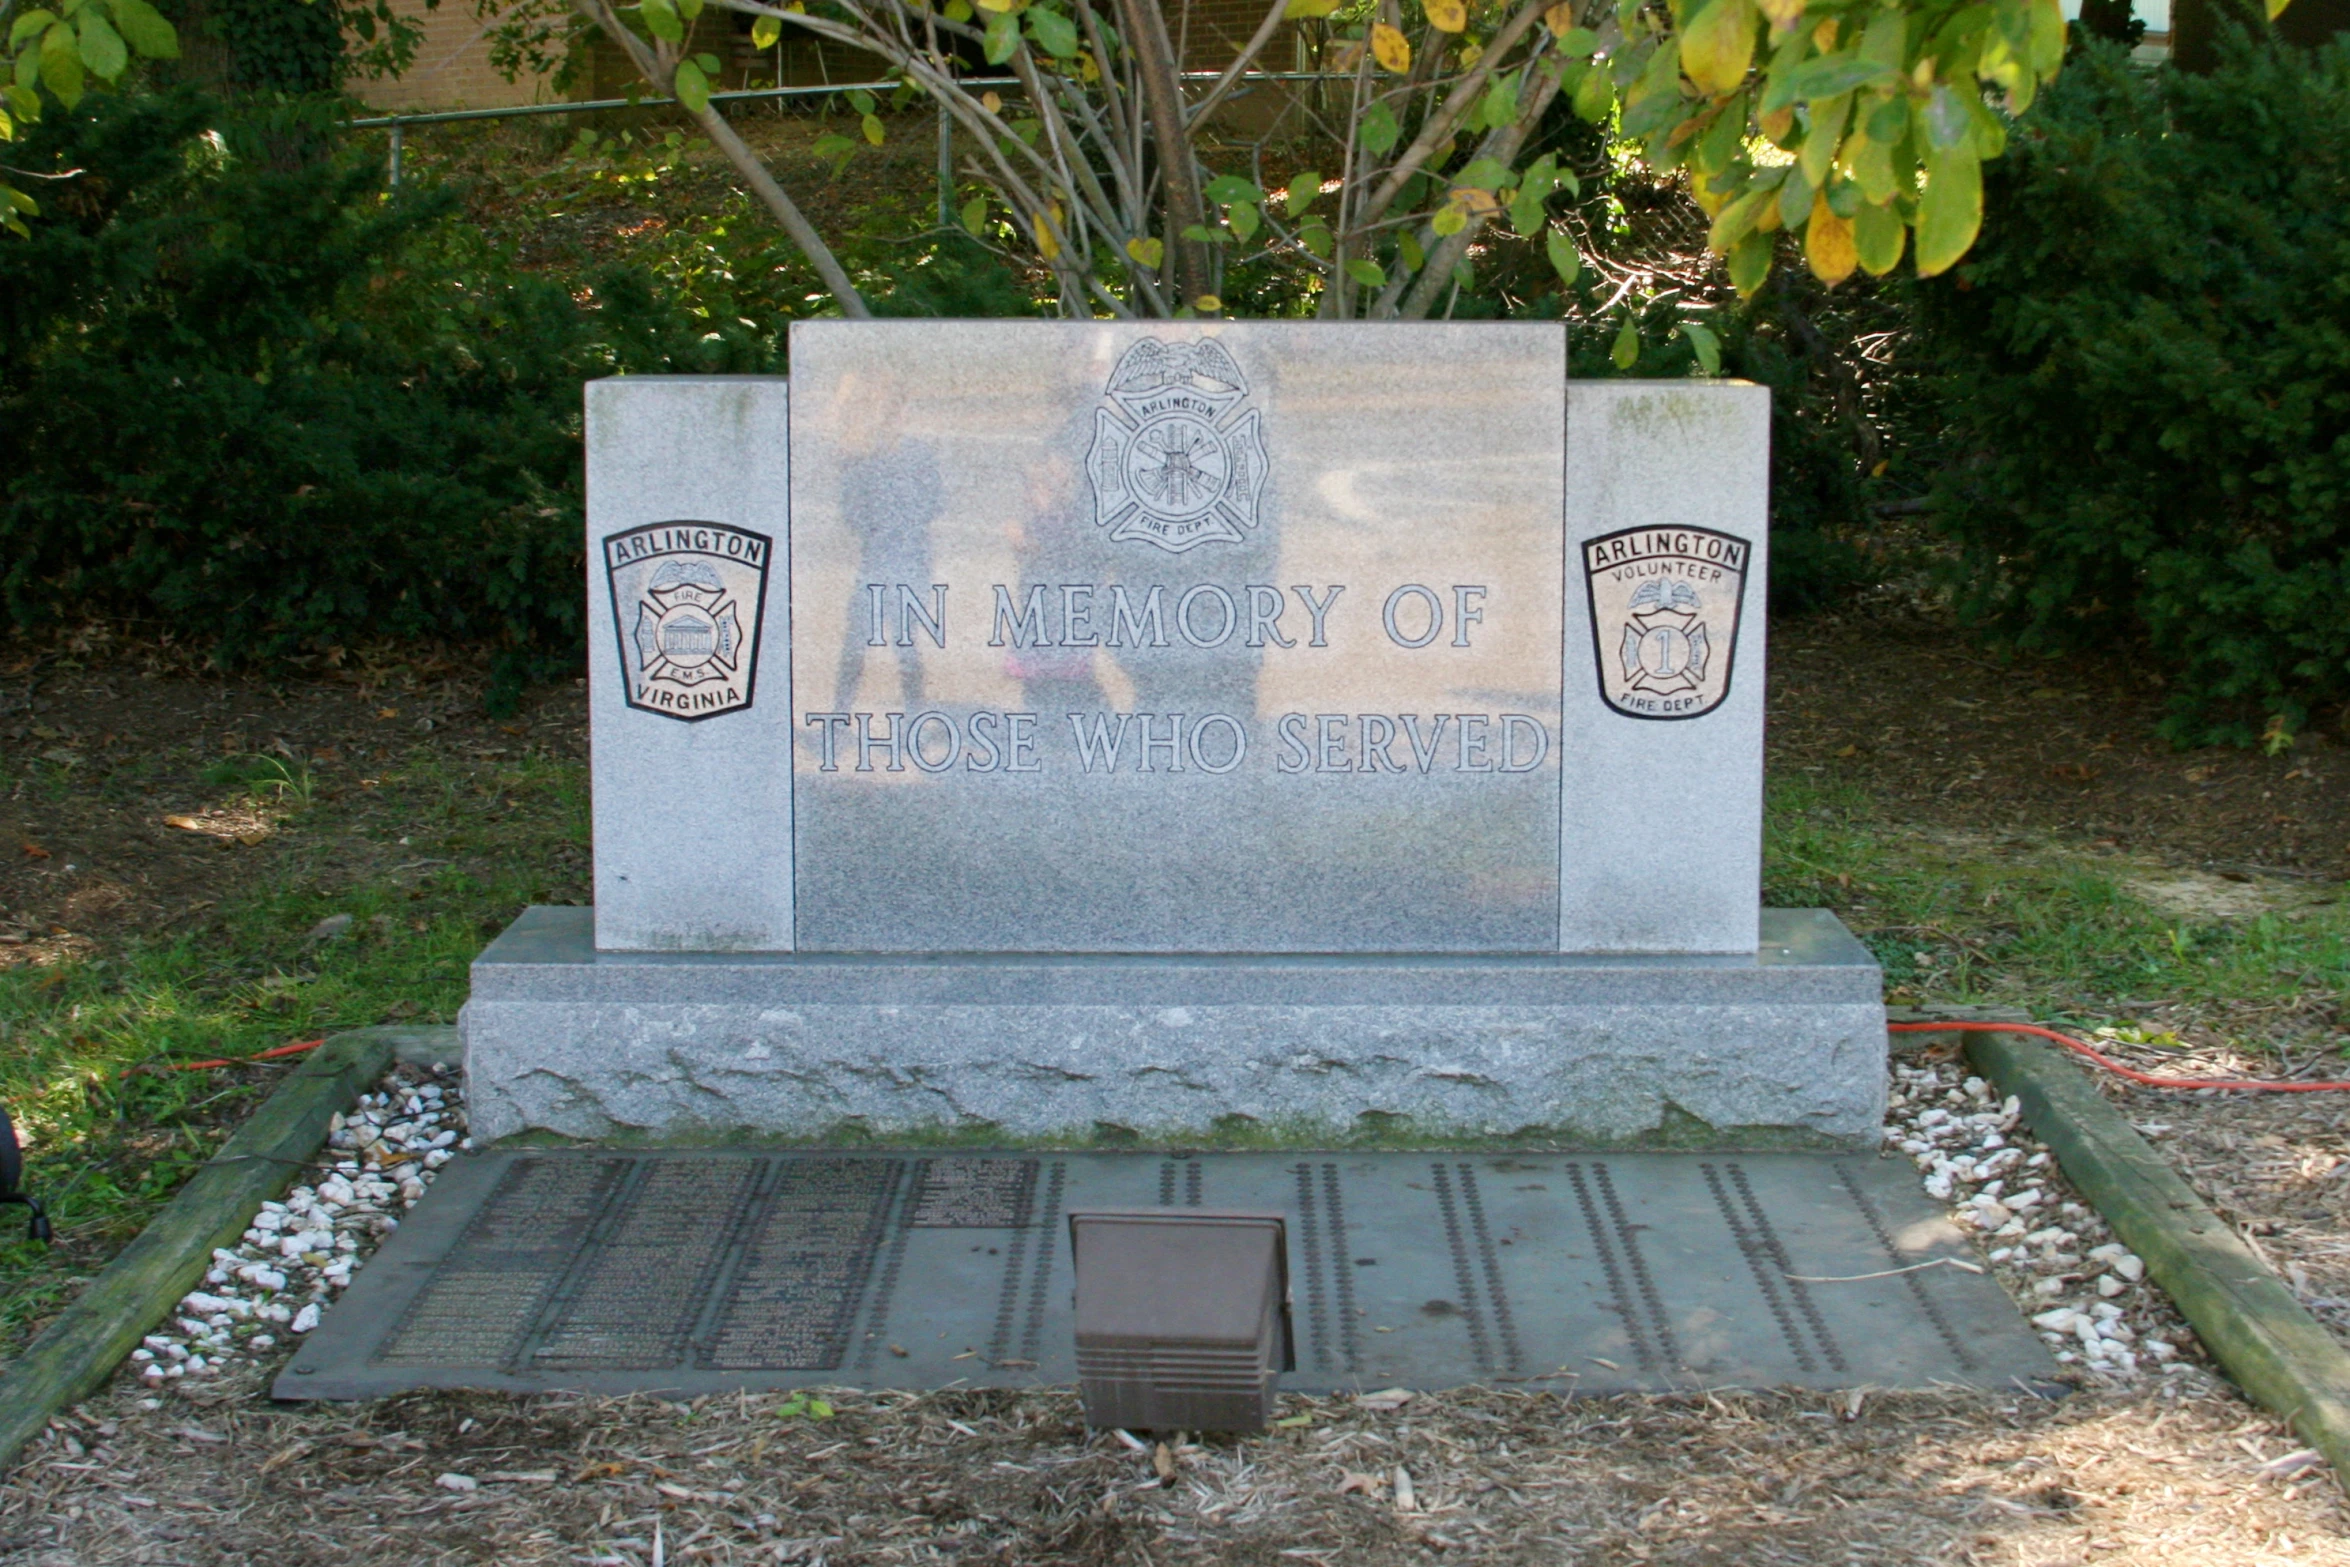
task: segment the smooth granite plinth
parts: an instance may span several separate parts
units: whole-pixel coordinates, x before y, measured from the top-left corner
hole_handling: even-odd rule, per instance
[[[793,324],[792,531],[798,950],[890,952],[1556,952],[1565,336],[1560,324],[810,322]]]
[[[463,1023],[472,1127],[484,1141],[537,1133],[604,1141],[983,1130],[1016,1137],[1088,1137],[1108,1131],[1177,1138],[1250,1124],[1302,1137],[1345,1135],[1369,1123],[1420,1134],[1505,1135],[1529,1131],[1594,1145],[1872,1145],[1882,1121],[1886,1037],[1878,966],[1828,912],[1764,910],[1757,957],[1371,956],[674,955],[597,953],[587,908],[531,908],[476,961]]]
[[[586,387],[588,634],[596,946],[617,950],[786,951],[793,948],[791,734],[787,386],[781,377],[632,376],[599,380]]]
[[[1561,747],[1560,949],[1571,952],[1741,953],[1756,950],[1761,857],[1770,415],[1768,389],[1740,382],[1577,381],[1569,387],[1566,446],[1567,592]],[[1700,679],[1626,681],[1628,629],[1672,647],[1673,627],[1695,620],[1710,631]]]

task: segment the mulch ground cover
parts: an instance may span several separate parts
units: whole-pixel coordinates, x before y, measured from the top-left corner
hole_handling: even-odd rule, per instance
[[[1753,1394],[1567,1400],[1545,1393],[1480,1388],[1394,1401],[1285,1398],[1286,1427],[1263,1439],[1141,1444],[1084,1431],[1074,1396],[1060,1391],[829,1395],[830,1419],[792,1414],[773,1395],[673,1403],[443,1394],[352,1406],[279,1408],[230,1385],[146,1410],[130,1388],[97,1400],[0,1494],[0,1560],[37,1567],[111,1563],[270,1564],[886,1562],[1380,1564],[1442,1560],[1524,1563],[2225,1563],[2350,1561],[2338,1497],[2325,1477],[2272,1464],[2293,1448],[2273,1423],[2201,1378],[2143,1395]]]

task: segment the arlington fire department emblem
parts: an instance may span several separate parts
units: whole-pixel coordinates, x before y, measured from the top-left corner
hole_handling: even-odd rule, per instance
[[[1249,393],[1246,380],[1230,353],[1213,339],[1185,343],[1145,339],[1135,343],[1118,359],[1097,417],[1087,468],[1095,496],[1097,525],[1109,527],[1111,540],[1141,539],[1176,554],[1214,541],[1237,542],[1258,523],[1258,505],[1267,467],[1258,411],[1240,408]]]
[[[770,537],[724,524],[682,521],[648,525],[607,537],[604,546],[626,701],[630,707],[693,722],[749,708],[753,701],[759,635],[772,548]]]
[[[1750,548],[1747,540],[1699,528],[1639,528],[1590,540],[1582,544],[1601,696],[1612,711],[1631,718],[1665,720],[1696,718],[1717,708],[1728,698]]]

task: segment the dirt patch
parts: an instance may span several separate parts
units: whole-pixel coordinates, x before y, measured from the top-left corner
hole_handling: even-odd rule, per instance
[[[2052,834],[2072,843],[2133,851],[2167,863],[2211,872],[2340,880],[2350,873],[2350,751],[2335,736],[2311,731],[2280,756],[2225,749],[2178,751],[2156,736],[2163,693],[2127,660],[1999,663],[1967,648],[1957,632],[1925,610],[1870,608],[1797,620],[1772,628],[1768,755],[1773,773],[1825,775],[1864,788],[1886,819],[1914,826]]]
[[[281,877],[290,859],[315,866],[314,881],[359,880],[408,859],[367,808],[374,771],[422,756],[456,773],[530,749],[576,761],[585,755],[584,691],[572,684],[537,690],[510,719],[486,716],[475,671],[451,657],[363,659],[298,679],[205,675],[166,649],[99,649],[18,657],[0,667],[0,757],[6,793],[0,800],[0,966],[95,950],[124,935],[177,928],[250,887]],[[331,834],[281,832],[296,807],[316,801],[338,805]]]

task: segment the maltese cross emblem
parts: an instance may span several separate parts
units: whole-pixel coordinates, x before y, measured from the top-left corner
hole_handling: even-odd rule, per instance
[[[754,694],[759,635],[772,547],[769,536],[709,521],[649,524],[607,537],[603,543],[627,706],[689,722],[750,708]]]
[[[1698,528],[1640,528],[1587,541],[1582,545],[1601,698],[1611,710],[1629,718],[1669,720],[1701,717],[1727,700],[1751,545],[1738,537]]]
[[[1140,539],[1177,554],[1209,542],[1237,542],[1258,523],[1258,505],[1267,465],[1258,411],[1242,407],[1249,392],[1245,377],[1229,352],[1213,339],[1184,343],[1144,338],[1127,349],[1112,372],[1086,464],[1095,499],[1095,519],[1116,540]]]

